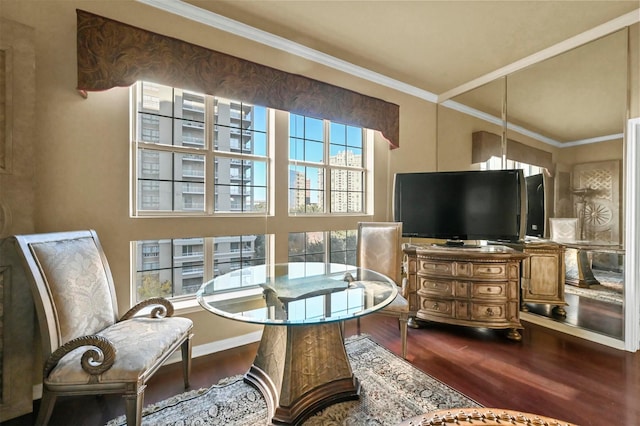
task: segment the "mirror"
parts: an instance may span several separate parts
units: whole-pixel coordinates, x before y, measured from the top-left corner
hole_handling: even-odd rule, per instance
[[[624,233],[623,202],[623,132],[627,107],[627,29],[604,37],[515,73],[507,77],[507,139],[531,143],[531,139],[517,130],[524,128],[541,136],[554,146],[553,170],[549,170],[546,207],[550,226],[546,228],[545,237],[560,241],[566,245],[565,257],[566,275],[565,286],[566,316],[558,316],[551,305],[527,304],[530,313],[617,339],[623,340],[624,254],[622,237]],[[567,237],[558,235],[559,224],[573,223],[575,235]],[[544,149],[539,141],[535,141],[537,146]]]
[[[437,171],[444,171],[467,170],[471,167],[479,169],[480,165],[472,150],[472,142],[469,136],[478,131],[483,131],[501,137],[505,124],[502,115],[503,106],[505,95],[505,78],[501,78],[469,91],[437,105]]]
[[[546,214],[548,218],[568,218],[577,223],[575,237],[565,253],[566,275],[573,284],[563,284],[559,278],[556,287],[564,289],[565,313],[556,304],[528,303],[523,308],[532,322],[551,327],[582,330],[616,340],[624,340],[624,250],[623,184],[624,152],[623,133],[627,108],[627,30],[624,29],[523,69],[457,96],[438,105],[437,136],[437,171],[476,169],[495,152],[495,147],[482,150],[477,146],[499,143],[498,155],[505,152],[507,141],[513,154],[523,163],[548,165],[544,174]],[[539,241],[547,241],[551,236],[548,221]],[[481,133],[489,139],[481,143],[472,143],[472,138]],[[505,162],[499,160],[498,167],[504,167]]]

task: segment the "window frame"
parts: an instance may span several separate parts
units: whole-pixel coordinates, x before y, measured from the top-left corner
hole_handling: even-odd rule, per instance
[[[300,212],[292,211],[289,198],[291,192],[295,190],[300,191],[300,188],[291,188],[289,180],[287,184],[287,212],[289,217],[338,216],[360,216],[370,214],[372,202],[374,168],[373,167],[373,138],[371,129],[354,126],[325,119],[319,119],[289,112],[289,132],[287,140],[287,169],[289,173],[292,166],[317,168],[323,171],[323,196],[322,211]],[[322,130],[323,158],[321,162],[302,159],[292,159],[290,149],[292,136],[290,131],[292,116],[300,117],[303,121],[307,118],[322,121]],[[362,159],[361,166],[340,165],[331,163],[331,149],[332,145],[331,132],[332,123],[347,128],[356,128],[360,130],[361,134],[362,151],[361,155]],[[348,201],[346,207],[348,211],[332,211],[334,192],[332,188],[332,171],[358,172],[362,174],[361,182],[362,188],[359,192],[361,198],[361,211],[349,211]],[[301,138],[294,138],[304,142],[310,140],[305,137]],[[350,146],[345,143],[345,148]],[[308,205],[305,203],[305,210]]]
[[[242,152],[228,152],[215,149],[214,130],[217,125],[214,121],[215,108],[214,104],[215,98],[242,104],[242,101],[235,101],[178,88],[172,87],[172,117],[160,116],[171,119],[172,129],[176,120],[185,120],[175,116],[176,93],[191,93],[204,98],[204,147],[195,147],[165,144],[138,140],[138,129],[141,124],[138,120],[139,111],[138,104],[148,97],[141,92],[144,83],[155,85],[155,83],[144,81],[139,81],[130,88],[130,190],[129,209],[131,218],[167,217],[262,217],[270,215],[272,211],[271,188],[273,180],[272,173],[274,161],[274,153],[271,134],[274,130],[273,121],[274,109],[255,105],[266,110],[266,151],[264,155]],[[141,179],[139,173],[139,160],[138,153],[145,150],[149,152],[192,155],[202,156],[204,160],[204,175],[203,179],[204,197],[204,205],[202,210],[194,211],[141,209],[138,205],[144,195],[140,193],[138,185],[145,180]],[[264,211],[216,211],[215,200],[216,188],[215,179],[216,159],[240,160],[241,164],[247,161],[264,163],[266,168],[264,191],[266,195]],[[175,177],[171,178],[172,185],[176,182]],[[156,182],[149,179],[145,181],[150,183]],[[170,87],[159,84],[157,86]],[[172,132],[171,140],[174,141]]]

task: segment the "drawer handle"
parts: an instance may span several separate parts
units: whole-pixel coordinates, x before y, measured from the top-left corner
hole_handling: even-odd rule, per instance
[[[439,309],[439,305],[438,303],[434,303],[432,306],[432,309],[437,310]]]
[[[491,309],[493,308],[487,308],[486,313],[489,316],[493,316],[494,314],[493,310]]]

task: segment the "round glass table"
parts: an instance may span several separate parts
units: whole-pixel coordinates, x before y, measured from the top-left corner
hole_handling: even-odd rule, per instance
[[[218,277],[203,284],[197,292],[197,300],[203,308],[219,316],[239,321],[264,325],[261,341],[252,366],[245,376],[245,380],[256,387],[265,396],[270,419],[274,424],[297,424],[316,411],[330,404],[359,397],[360,384],[352,372],[345,349],[341,321],[352,319],[374,312],[391,303],[397,294],[397,286],[390,278],[370,270],[342,264],[307,262],[271,264],[243,268]]]

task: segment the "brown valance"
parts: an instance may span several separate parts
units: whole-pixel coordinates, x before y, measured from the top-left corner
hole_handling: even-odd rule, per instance
[[[552,170],[552,154],[550,153],[507,138],[506,151],[506,157],[510,160],[543,167],[550,171]],[[472,163],[478,163],[488,161],[492,156],[501,157],[502,155],[501,136],[488,132],[480,131],[472,133]]]
[[[128,25],[77,9],[77,54],[78,90],[85,92],[106,90],[115,87],[127,87],[139,80],[147,80],[153,82],[300,114],[380,131],[394,149],[399,146],[399,106],[394,104],[303,76],[289,73]]]

